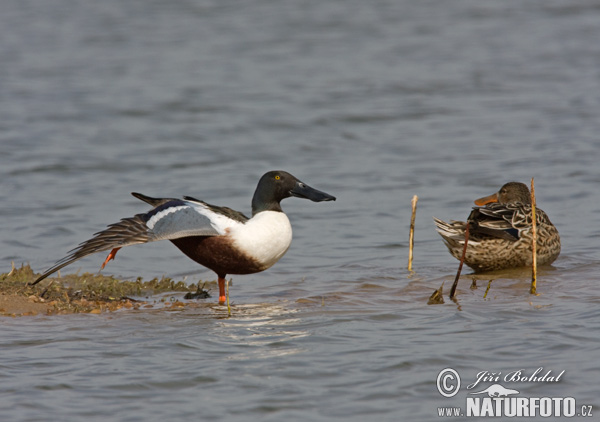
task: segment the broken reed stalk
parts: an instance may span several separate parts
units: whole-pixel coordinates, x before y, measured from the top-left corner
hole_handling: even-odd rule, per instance
[[[536,208],[535,192],[534,181],[534,177],[531,180],[531,187],[532,221],[532,278],[531,285],[530,294],[537,294],[537,287],[536,289],[537,281],[537,231]]]
[[[491,285],[493,280],[489,280],[486,290],[483,297],[484,299],[486,298],[489,291],[491,287]]]
[[[443,290],[444,282],[442,282],[442,284],[439,289],[435,290],[428,300],[427,304],[429,305],[438,304],[444,304],[443,294]]]
[[[417,195],[414,195],[411,201],[412,208],[412,212],[410,225],[409,246],[408,271],[412,271],[413,250],[414,244],[414,232],[416,212],[418,197]]]
[[[457,272],[454,282],[450,291],[450,299],[454,299],[457,287],[458,282],[462,269],[465,258],[468,243],[469,235],[469,222],[467,221],[466,225],[465,234],[464,245],[462,254]]]
[[[11,268],[12,266],[11,270],[7,275],[7,277],[9,277],[14,274],[16,270],[14,262],[15,261],[11,261]]]

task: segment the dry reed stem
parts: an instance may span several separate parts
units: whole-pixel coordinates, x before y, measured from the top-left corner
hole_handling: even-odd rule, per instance
[[[537,294],[537,230],[536,207],[535,191],[534,182],[534,177],[531,180],[531,192],[532,214],[532,278],[531,285],[530,294]]]
[[[469,223],[467,220],[465,232],[465,236],[463,250],[459,265],[455,279],[450,292],[450,298],[454,300],[457,287],[458,281],[460,277],[466,253],[468,243],[469,235]]]
[[[412,212],[410,225],[409,246],[408,271],[412,271],[413,250],[414,246],[414,232],[416,212],[418,197],[417,195],[414,195],[411,201],[412,208]]]
[[[493,280],[489,280],[486,290],[483,297],[484,299],[486,298],[489,291],[491,287],[491,285]]]
[[[8,277],[14,274],[16,270],[15,266],[14,261],[11,261],[11,267],[12,267],[10,272],[7,274],[7,278]]]

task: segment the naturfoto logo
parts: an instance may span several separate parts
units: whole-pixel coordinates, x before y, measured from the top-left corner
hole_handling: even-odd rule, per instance
[[[560,371],[546,370],[541,367],[529,372],[524,369],[513,370],[508,372],[501,372],[481,371],[477,373],[474,382],[466,386],[466,390],[472,390],[479,385],[479,391],[468,392],[464,407],[438,407],[438,416],[443,417],[548,417],[593,417],[592,406],[578,404],[574,397],[520,397],[520,391],[506,386],[520,385],[527,383],[558,383],[566,372]],[[445,368],[437,375],[437,389],[442,396],[449,398],[456,396],[461,390],[461,377],[457,371],[451,368]]]

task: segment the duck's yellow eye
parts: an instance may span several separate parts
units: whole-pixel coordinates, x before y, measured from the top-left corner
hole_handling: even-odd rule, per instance
[[[275,180],[280,180],[280,176],[279,175],[275,175]]]

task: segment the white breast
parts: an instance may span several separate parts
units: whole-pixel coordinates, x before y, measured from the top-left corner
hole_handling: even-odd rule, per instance
[[[236,247],[245,252],[250,257],[261,263],[265,269],[270,267],[284,255],[290,246],[292,238],[292,229],[288,217],[283,212],[269,211],[264,211],[257,214],[244,224],[231,229],[230,234],[234,241]]]

